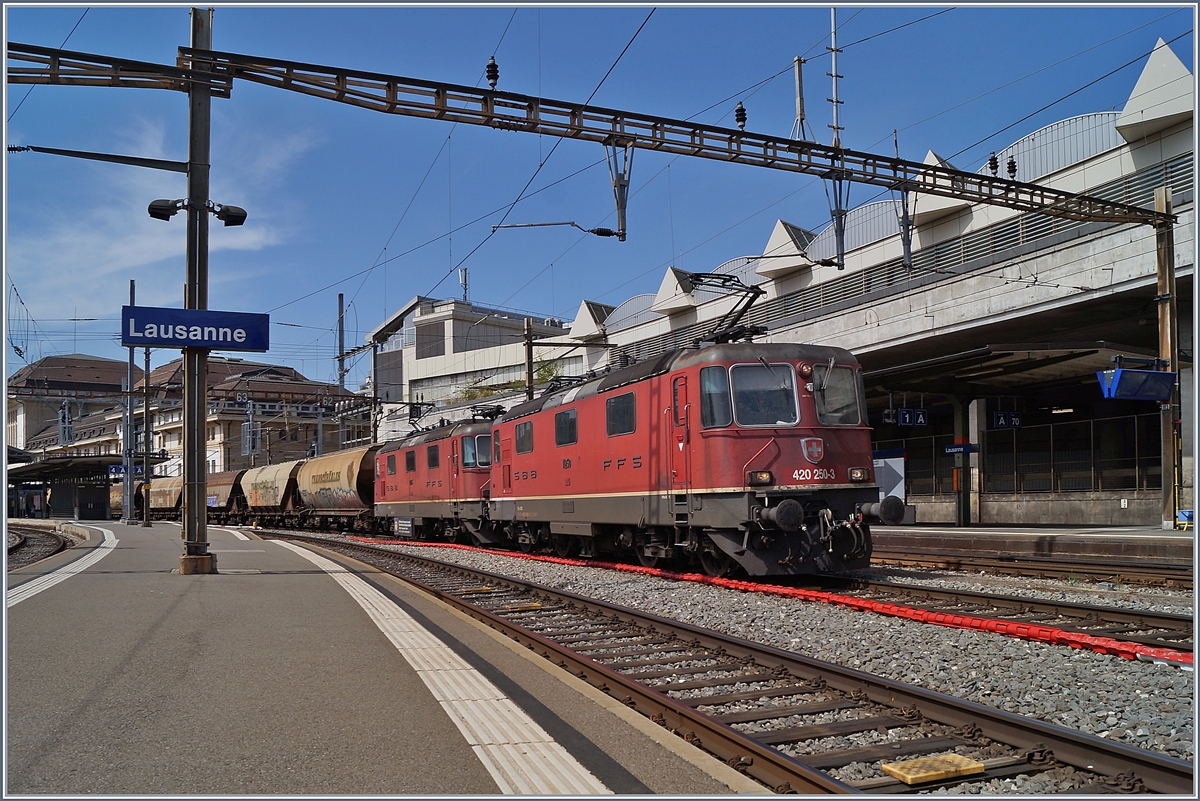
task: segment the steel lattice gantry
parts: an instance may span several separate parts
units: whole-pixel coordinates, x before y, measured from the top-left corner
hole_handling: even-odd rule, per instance
[[[210,86],[213,96],[229,97],[234,79],[245,80],[386,113],[469,124],[599,143],[609,147],[636,148],[762,167],[958,199],[1068,219],[1163,226],[1175,221],[1170,214],[1023,182],[797,140],[599,107],[420,79],[193,48],[179,47],[178,65],[168,66],[22,44],[8,43],[8,82],[164,88],[185,91],[196,81]],[[33,66],[10,66],[14,62]]]

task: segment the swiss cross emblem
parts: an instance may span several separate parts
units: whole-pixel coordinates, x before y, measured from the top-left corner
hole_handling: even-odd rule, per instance
[[[813,464],[819,463],[823,457],[824,453],[824,447],[823,440],[819,438],[803,438],[801,442],[803,452],[806,459]]]

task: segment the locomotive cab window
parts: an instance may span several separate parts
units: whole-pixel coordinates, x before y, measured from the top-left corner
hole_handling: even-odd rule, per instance
[[[634,393],[628,393],[606,400],[606,417],[607,433],[609,437],[633,433],[636,427],[636,402]]]
[[[847,366],[833,366],[831,370],[829,364],[814,364],[812,380],[814,397],[819,421],[825,425],[856,425],[861,422],[860,405],[860,398],[863,393],[860,388],[861,374]]]
[[[577,432],[577,413],[575,408],[555,414],[555,436],[556,446],[562,446],[576,443],[578,439]]]
[[[730,374],[733,391],[733,404],[735,417],[739,426],[793,426],[799,419],[794,374],[790,365],[757,363],[737,365],[731,368]]]
[[[440,463],[439,456],[439,445],[430,445],[427,449],[427,466],[431,469],[438,468]]]
[[[473,438],[476,443],[476,458],[478,467],[488,467],[491,463],[490,452],[491,442],[491,438],[489,434],[483,434]]]
[[[700,372],[701,425],[705,428],[721,427],[728,426],[732,421],[732,411],[729,387],[726,369],[721,366],[704,367]]]
[[[533,449],[533,443],[532,420],[526,422],[518,423],[515,427],[515,445],[517,453],[530,453]]]
[[[416,459],[414,450],[410,450],[405,453],[405,468],[406,472],[416,472]]]
[[[475,441],[474,437],[462,437],[462,467],[467,468],[477,466]]]
[[[388,454],[386,462],[387,466],[387,475],[393,475],[396,473],[396,459],[395,454]]]

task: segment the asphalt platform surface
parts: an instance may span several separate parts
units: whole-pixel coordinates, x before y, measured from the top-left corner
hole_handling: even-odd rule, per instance
[[[88,541],[45,561],[7,574],[6,602],[7,711],[5,797],[11,794],[210,795],[494,794],[506,791],[502,783],[410,662],[339,579],[287,546],[223,528],[209,528],[210,551],[217,557],[217,574],[178,575],[182,545],[177,524],[132,525],[87,523]],[[498,690],[557,745],[547,746],[602,784],[602,791],[623,794],[728,794],[766,791],[738,773],[483,626],[377,571],[350,569],[422,638],[428,633]]]

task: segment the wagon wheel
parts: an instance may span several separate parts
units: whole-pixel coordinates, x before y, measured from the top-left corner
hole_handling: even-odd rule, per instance
[[[576,538],[566,534],[554,534],[552,537],[553,548],[556,555],[561,558],[570,558],[576,555],[579,550],[579,542]]]
[[[701,549],[699,557],[702,568],[707,575],[718,578],[723,578],[732,574],[739,564],[714,545],[710,548]]]

